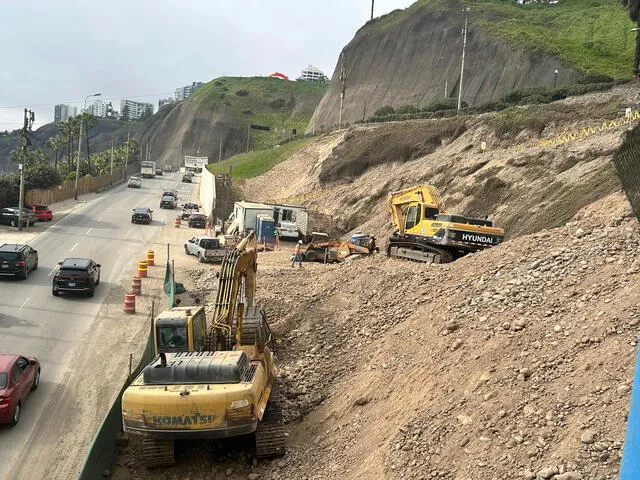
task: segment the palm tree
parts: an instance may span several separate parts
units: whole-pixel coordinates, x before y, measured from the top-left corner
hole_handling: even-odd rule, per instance
[[[55,167],[57,171],[58,166],[59,154],[63,151],[65,144],[65,140],[64,135],[61,133],[51,138],[47,141],[47,145],[50,149],[54,151],[55,157]]]
[[[634,64],[633,69],[636,76],[640,73],[639,66],[640,64],[640,0],[620,0],[621,4],[626,8],[629,14],[630,19],[635,22],[638,28],[636,31],[636,45],[634,59]]]
[[[85,129],[83,133],[86,139],[87,162],[88,166],[88,171],[91,175],[91,160],[89,142],[89,129],[97,124],[98,118],[88,112],[81,113],[82,123]]]

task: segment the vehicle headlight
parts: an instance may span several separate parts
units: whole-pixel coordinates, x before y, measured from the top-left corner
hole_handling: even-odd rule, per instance
[[[232,402],[229,408],[232,409],[237,409],[246,407],[249,405],[249,401],[247,399],[244,399],[240,400],[236,400]]]

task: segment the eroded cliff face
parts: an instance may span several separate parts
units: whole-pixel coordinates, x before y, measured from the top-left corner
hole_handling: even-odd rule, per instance
[[[375,22],[364,27],[343,50],[335,68],[330,87],[319,104],[307,128],[308,133],[329,129],[339,123],[341,73],[344,60],[346,76],[342,123],[354,122],[372,116],[377,109],[386,105],[396,108],[403,105],[424,106],[447,97],[457,98],[461,70],[462,32],[464,21],[459,2],[451,1],[447,10],[436,10],[424,5],[411,7],[408,15],[394,15],[402,17],[382,27],[377,27]],[[497,41],[476,26],[472,14],[469,20],[463,83],[462,100],[470,105],[477,105],[500,96],[510,89],[532,86],[554,86],[554,70],[558,69],[557,86],[573,84],[582,76],[577,69],[552,56],[533,52]]]

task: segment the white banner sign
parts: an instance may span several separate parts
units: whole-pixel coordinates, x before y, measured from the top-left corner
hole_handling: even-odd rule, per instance
[[[185,156],[185,167],[200,168],[204,168],[204,166],[208,164],[208,157],[194,156]]]

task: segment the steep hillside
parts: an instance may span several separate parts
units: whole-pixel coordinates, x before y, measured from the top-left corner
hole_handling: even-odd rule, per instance
[[[386,194],[424,181],[439,187],[449,211],[481,217],[488,216],[505,229],[508,238],[562,225],[586,205],[621,188],[611,161],[625,125],[586,137],[582,140],[541,147],[540,142],[553,139],[566,132],[579,132],[582,127],[595,126],[624,114],[624,107],[637,108],[638,87],[634,84],[616,88],[610,92],[586,95],[546,105],[513,108],[496,114],[431,121],[415,121],[354,127],[324,136],[301,150],[295,157],[280,164],[263,176],[246,180],[243,185],[244,198],[257,201],[276,199],[288,203],[302,202],[309,207],[331,214],[345,232],[355,229],[366,230],[385,238],[392,231],[386,204]],[[481,141],[487,142],[488,150],[480,154]]]
[[[137,137],[142,129],[143,124],[140,122],[125,122],[113,120],[102,119],[98,119],[97,124],[89,130],[90,148],[92,152],[100,152],[105,150],[110,147],[112,139],[114,140],[116,145],[125,143],[129,134],[133,139]],[[9,156],[10,152],[19,146],[21,141],[19,135],[13,135],[0,137],[0,171],[4,170],[11,171],[16,170],[16,166],[9,162]],[[33,146],[29,148],[43,148],[49,155],[52,162],[55,157],[54,153],[46,147],[46,142],[59,133],[58,125],[51,123],[43,126],[35,130],[32,142]],[[77,137],[74,142],[77,150]],[[64,154],[66,157],[66,148]]]
[[[271,132],[251,130],[250,149],[270,147],[289,136],[293,128],[302,135],[314,110],[327,88],[324,84],[304,82],[293,82],[270,78],[255,77],[251,78],[221,77],[210,82],[185,101],[162,109],[146,123],[141,140],[143,145],[149,144],[151,158],[163,165],[178,167],[184,155],[207,155],[211,161],[218,161],[221,144],[224,158],[247,151],[247,131],[250,124],[264,125],[272,128]]]
[[[521,5],[500,0],[482,0],[463,3],[470,6],[469,21],[462,99],[471,106],[500,97],[507,90],[528,86],[554,86],[554,70],[558,69],[557,86],[573,84],[586,72],[596,72],[616,77],[630,77],[634,44],[631,22],[617,0],[592,1],[564,0],[556,4],[535,4]],[[386,105],[397,107],[404,105],[423,106],[446,97],[457,97],[460,75],[460,60],[462,48],[463,2],[456,0],[420,0],[406,10],[399,10],[367,23],[344,49],[336,65],[330,88],[320,103],[308,127],[308,132],[327,130],[338,123],[341,87],[340,77],[344,60],[346,76],[343,123],[354,122],[370,116],[379,108]]]

